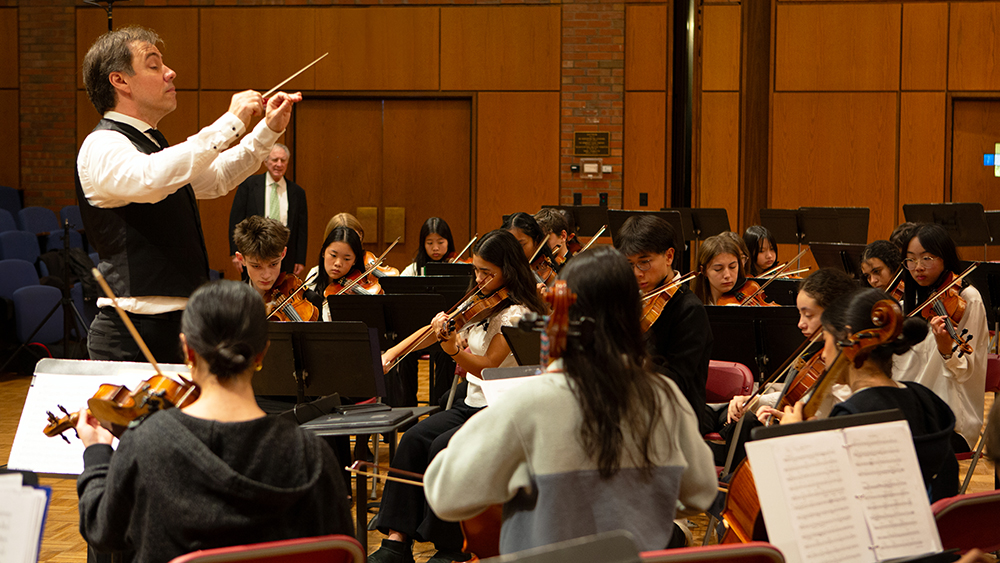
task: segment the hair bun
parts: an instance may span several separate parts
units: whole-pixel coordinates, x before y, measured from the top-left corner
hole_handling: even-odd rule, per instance
[[[897,340],[897,345],[893,352],[897,355],[903,354],[910,350],[911,348],[925,339],[928,333],[928,324],[922,317],[911,317],[904,320],[901,334]]]
[[[250,365],[253,351],[250,345],[244,342],[228,343],[230,342],[224,342],[216,346],[212,358],[207,358],[214,374],[224,377],[238,374],[246,370]]]

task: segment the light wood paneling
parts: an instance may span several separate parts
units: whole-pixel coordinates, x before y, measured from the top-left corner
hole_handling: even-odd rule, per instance
[[[161,131],[171,144],[177,144],[184,141],[199,130],[198,93],[190,91],[177,91],[177,97],[178,109],[164,117],[156,127]],[[101,118],[89,100],[85,91],[77,90],[77,148],[79,148]],[[225,108],[215,116],[221,115]]]
[[[944,159],[946,132],[945,127],[946,102],[944,93],[905,92],[901,94],[899,156],[899,205],[897,223],[903,222],[902,205],[912,203],[934,203],[944,201]]]
[[[776,91],[895,90],[899,88],[899,65],[901,8],[899,4],[866,4],[853,3],[822,5],[781,5],[777,6],[776,55]]]
[[[128,25],[139,25],[155,30],[164,42],[160,48],[163,55],[165,64],[176,72],[175,86],[179,89],[198,89],[198,74],[199,47],[198,38],[198,10],[194,8],[155,8],[124,6],[119,5],[114,12],[114,20],[116,30]],[[104,10],[86,8],[76,10],[78,88],[84,88],[81,70],[84,57],[90,47],[99,36],[107,32],[107,17]]]
[[[478,95],[477,146],[476,231],[482,233],[499,227],[502,215],[517,211],[534,212],[542,206],[559,200],[559,118],[560,102],[558,93],[515,93],[483,92]]]
[[[726,208],[732,227],[736,230],[739,218],[739,94],[726,92],[707,92],[702,94],[702,100],[700,146],[700,181],[698,207],[709,208]]]
[[[318,12],[312,8],[279,7],[255,8],[230,8],[201,8],[200,32],[201,54],[200,78],[202,89],[241,90],[251,88],[262,92],[268,90],[323,53],[315,44],[315,20]],[[315,90],[315,77],[321,62],[284,86],[283,91]]]
[[[0,13],[0,53],[4,54],[0,59],[0,88],[19,88],[18,57],[18,14],[17,8],[1,8]]]
[[[951,177],[952,193],[950,201],[959,202],[981,202],[986,210],[1000,209],[1000,178],[995,177],[993,167],[983,165],[983,154],[994,154],[995,144],[1000,142],[1000,100],[954,100],[952,122],[952,162]]]
[[[1000,90],[1000,68],[996,55],[1000,50],[1000,34],[996,33],[1000,25],[1000,3],[992,2],[950,4],[949,57],[948,82],[950,90]]]
[[[0,138],[3,138],[8,149],[0,151],[0,185],[16,188],[20,187],[19,177],[20,173],[19,126],[19,92],[15,90],[0,90],[0,107],[4,107],[4,111],[0,113]]]
[[[666,160],[666,147],[667,97],[665,92],[626,92],[625,97],[625,122],[623,156],[623,209],[641,209],[658,210],[664,207],[665,178],[670,176]],[[646,193],[649,201],[645,207],[639,205],[639,193]]]
[[[908,3],[903,5],[902,49],[902,69],[901,86],[903,90],[942,90],[946,87],[947,65],[948,4],[944,3],[930,3],[926,4]]]
[[[896,93],[775,93],[774,98],[774,119],[771,208],[796,208],[800,206],[867,206],[871,209],[869,235],[870,239],[886,237],[893,227],[895,183],[896,125]]]
[[[324,90],[438,90],[439,48],[439,8],[370,7],[362,9],[344,8],[321,10],[317,13],[316,26],[317,53],[330,52],[330,56],[316,67],[316,89]]]
[[[668,8],[662,5],[654,6],[626,5],[625,71],[625,90],[663,91],[667,86],[667,79],[670,30]]]
[[[738,91],[740,86],[740,57],[741,23],[740,6],[709,5],[703,8],[703,48],[702,87],[703,91]]]
[[[559,6],[498,6],[494,7],[446,7],[441,9],[441,88],[445,90],[559,90],[561,61],[561,26]]]

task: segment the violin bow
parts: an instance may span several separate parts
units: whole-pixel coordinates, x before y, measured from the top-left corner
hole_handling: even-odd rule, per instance
[[[809,271],[812,267],[808,267],[789,271],[778,274],[774,274],[766,278],[768,279],[779,279],[783,277],[790,276],[801,273]],[[764,276],[762,276],[758,279],[764,279]]]
[[[535,251],[528,261],[530,266],[531,263],[532,264],[541,252],[543,248],[544,243],[540,243],[542,244],[539,244]]]
[[[374,262],[362,275],[345,285],[341,290],[337,292],[337,295],[341,295],[347,292],[365,278],[379,266],[386,256],[394,247],[399,242],[401,237],[398,237]]]
[[[892,279],[886,288],[885,292],[891,295],[901,281],[904,270],[905,270],[901,264],[897,271]]]
[[[917,307],[906,316],[908,317],[913,317],[929,305],[931,305],[942,296],[950,289],[961,282],[968,275],[977,268],[980,262],[973,262],[969,267],[958,276],[955,277],[950,283],[946,284],[941,288],[930,296],[918,307]]]
[[[582,247],[580,251],[581,253],[589,249],[592,244],[604,233],[607,228],[607,225],[603,225],[599,231],[592,236],[586,245]]]
[[[146,358],[159,376],[164,376],[151,352],[124,310],[119,305],[116,297],[104,278],[95,266],[92,270],[92,274],[102,288],[106,296],[111,300],[114,307],[122,319],[128,330],[137,343]]]
[[[642,297],[642,301],[647,301],[653,298],[690,280],[697,276],[697,272],[689,272],[689,273]]]
[[[423,482],[416,480],[424,477],[420,474],[388,467],[383,467],[367,461],[358,460],[343,469],[354,474],[373,477],[378,480],[392,481],[422,487],[424,486]],[[386,473],[377,473],[370,471],[363,471],[364,467],[383,471]],[[394,472],[409,478],[394,477],[388,474]]]
[[[759,287],[759,289],[741,302],[740,307],[751,301],[755,297],[763,292],[767,286],[784,273],[786,269],[790,267],[792,263],[800,258],[809,250],[809,246],[807,246],[794,257],[786,263],[766,281]]]
[[[266,100],[275,92],[287,83],[302,73],[310,68],[324,58],[330,53],[328,51],[304,67],[281,82],[261,96]]]
[[[476,233],[472,239],[468,243],[453,259],[448,262],[450,263],[456,263],[471,247],[475,243],[478,238],[478,233]]]
[[[292,292],[267,315],[266,320],[270,320],[272,316],[276,314],[280,310],[299,292],[303,290],[306,286],[314,281],[318,276],[318,268],[317,272],[310,276],[300,284],[301,285]]]

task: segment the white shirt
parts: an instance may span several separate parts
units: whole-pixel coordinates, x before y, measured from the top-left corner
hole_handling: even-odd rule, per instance
[[[277,181],[278,186],[277,190],[279,206],[279,221],[286,226],[288,225],[288,208],[287,185],[286,181],[283,176]],[[264,206],[265,216],[269,217],[269,213],[271,204],[271,186],[274,181],[270,173],[265,173],[265,199]]]
[[[215,122],[181,143],[152,154],[143,154],[122,134],[109,130],[94,131],[87,136],[77,157],[77,167],[83,192],[90,204],[102,208],[116,208],[132,203],[157,203],[190,183],[198,199],[210,199],[225,195],[257,170],[282,132],[273,132],[263,120],[231,150],[227,150],[245,131],[242,120],[227,112]],[[187,298],[162,296],[139,296],[118,299],[119,305],[127,311],[140,314],[156,314],[184,309]],[[114,111],[105,113],[104,118],[132,126],[144,133],[153,126],[140,120]],[[98,307],[111,306],[110,299],[102,298],[97,302]]]

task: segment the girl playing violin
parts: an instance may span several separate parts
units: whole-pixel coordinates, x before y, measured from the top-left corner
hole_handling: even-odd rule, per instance
[[[480,293],[488,297],[504,289],[507,297],[492,309],[492,313],[481,322],[466,324],[460,334],[449,328],[447,315],[440,313],[434,319],[431,326],[441,343],[441,348],[469,373],[479,376],[484,368],[517,365],[500,330],[502,326],[514,326],[523,314],[529,311],[544,315],[546,308],[535,289],[535,284],[519,243],[508,231],[494,230],[482,237],[473,247],[473,260],[477,284],[485,284]],[[411,540],[434,541],[441,559],[466,560],[469,556],[461,554],[462,535],[457,524],[445,523],[426,507],[423,489],[409,485],[388,482],[384,488],[378,519],[378,529],[389,537],[382,541],[380,549],[369,557],[369,563],[413,562]],[[453,434],[472,416],[487,406],[481,387],[470,382],[466,398],[455,401],[452,409],[436,413],[405,432],[398,445],[391,467],[422,474],[432,459],[446,447]],[[384,353],[382,362],[387,365],[413,340],[422,336],[419,332]]]
[[[246,284],[231,280],[205,284],[193,293],[182,316],[180,342],[194,382],[200,387],[200,397],[188,407],[157,411],[123,433],[117,450],[112,450],[112,437],[86,409],[80,410],[77,431],[85,446],[84,469],[78,480],[81,533],[95,550],[129,552],[126,558],[146,562],[165,562],[194,550],[337,533],[354,535],[347,493],[335,455],[323,441],[284,419],[266,417],[255,401],[251,381],[266,354],[268,329],[262,299]]]
[[[973,354],[953,354],[954,343],[945,326],[946,317],[931,314],[930,330],[926,339],[914,347],[914,354],[898,359],[896,365],[896,379],[900,381],[914,381],[931,389],[951,407],[956,417],[955,431],[965,439],[954,442],[955,451],[967,451],[976,444],[983,421],[986,371],[989,334],[982,297],[976,288],[962,281],[941,299],[958,334],[966,330],[972,335]],[[904,312],[908,314],[924,303],[928,297],[962,271],[955,244],[942,226],[934,224],[922,224],[911,232],[911,238],[905,241],[904,269]],[[965,306],[964,314],[957,318],[963,302]]]
[[[293,274],[280,271],[282,261],[287,251],[286,245],[290,234],[289,229],[276,220],[252,215],[237,224],[233,233],[233,240],[236,247],[235,259],[247,273],[250,284],[261,296],[267,305],[267,313],[271,313],[273,307],[280,305],[290,293],[296,290],[303,283]],[[277,320],[285,320],[314,321],[318,319],[318,310],[301,291],[299,297],[290,299],[273,318]]]
[[[773,235],[764,227],[760,225],[754,225],[747,228],[744,232],[742,238],[748,250],[748,260],[747,269],[751,277],[756,277],[777,265],[777,244]]]
[[[557,271],[554,258],[550,249],[544,242],[546,237],[542,229],[532,216],[523,212],[518,212],[509,216],[504,220],[502,228],[514,235],[520,245],[525,256],[531,262],[530,267],[535,274],[537,283],[544,283],[548,286],[554,283]]]
[[[326,296],[339,294],[347,286],[359,278],[362,278],[345,292],[352,294],[366,295],[383,294],[382,289],[373,275],[363,276],[366,270],[363,260],[364,254],[360,238],[354,230],[346,227],[336,227],[328,234],[321,248],[319,259],[320,267],[315,287],[316,294]],[[321,305],[323,321],[331,321],[328,303],[324,299]]]
[[[422,243],[419,247],[413,262],[402,271],[401,276],[416,276],[423,275],[423,268],[428,262],[444,263],[454,258],[456,252],[450,227],[445,220],[438,217],[431,217],[425,221],[420,230],[419,239]]]
[[[601,247],[579,254],[560,275],[578,297],[569,310],[570,320],[593,319],[594,329],[591,338],[573,341],[571,336],[562,358],[552,363],[545,374],[508,392],[502,401],[469,420],[431,464],[424,479],[427,500],[434,512],[451,521],[471,517],[493,504],[505,503],[500,551],[508,553],[615,529],[628,529],[640,550],[662,549],[670,543],[672,528],[662,524],[673,520],[678,501],[691,512],[704,510],[716,496],[716,480],[710,453],[698,429],[698,418],[673,382],[643,368],[647,358],[639,323],[639,289],[627,260],[609,247]]]
[[[865,280],[870,287],[890,292],[889,286],[895,277],[901,266],[901,255],[900,248],[886,240],[876,240],[866,246],[861,257],[861,269]],[[894,291],[903,289],[903,285],[900,281],[895,288],[890,288]],[[902,297],[902,290],[898,293]]]
[[[334,215],[327,224],[324,234],[325,239],[332,230],[338,226],[342,226],[349,227],[357,233],[364,244],[365,238],[365,233],[361,223],[354,215],[345,212]],[[372,273],[375,277],[394,276],[400,275],[398,269],[386,264],[379,264]],[[374,264],[377,258],[371,251],[365,251],[364,255],[364,262],[365,268],[371,268]]]
[[[737,244],[725,235],[721,234],[706,239],[699,248],[698,265],[698,274],[693,283],[694,293],[707,305],[742,305],[756,293],[758,294],[746,305],[772,305],[761,292],[757,293],[759,286],[745,276],[743,263],[740,257],[742,253]]]
[[[928,489],[931,502],[958,494],[958,465],[950,443],[955,423],[955,417],[948,405],[929,389],[915,382],[897,382],[892,379],[893,357],[905,353],[928,336],[927,323],[921,318],[907,318],[903,324],[902,332],[898,337],[872,349],[860,367],[849,360],[843,376],[852,393],[849,398],[833,407],[830,417],[892,409],[899,409],[904,413],[911,431],[925,485]],[[872,308],[878,301],[891,299],[885,292],[868,287],[839,300],[823,312],[824,347],[822,353],[826,366],[832,366],[840,350],[840,344],[852,334],[875,327],[872,318]],[[766,406],[759,415],[774,415],[785,425],[803,420],[803,403],[799,402],[781,412]]]

